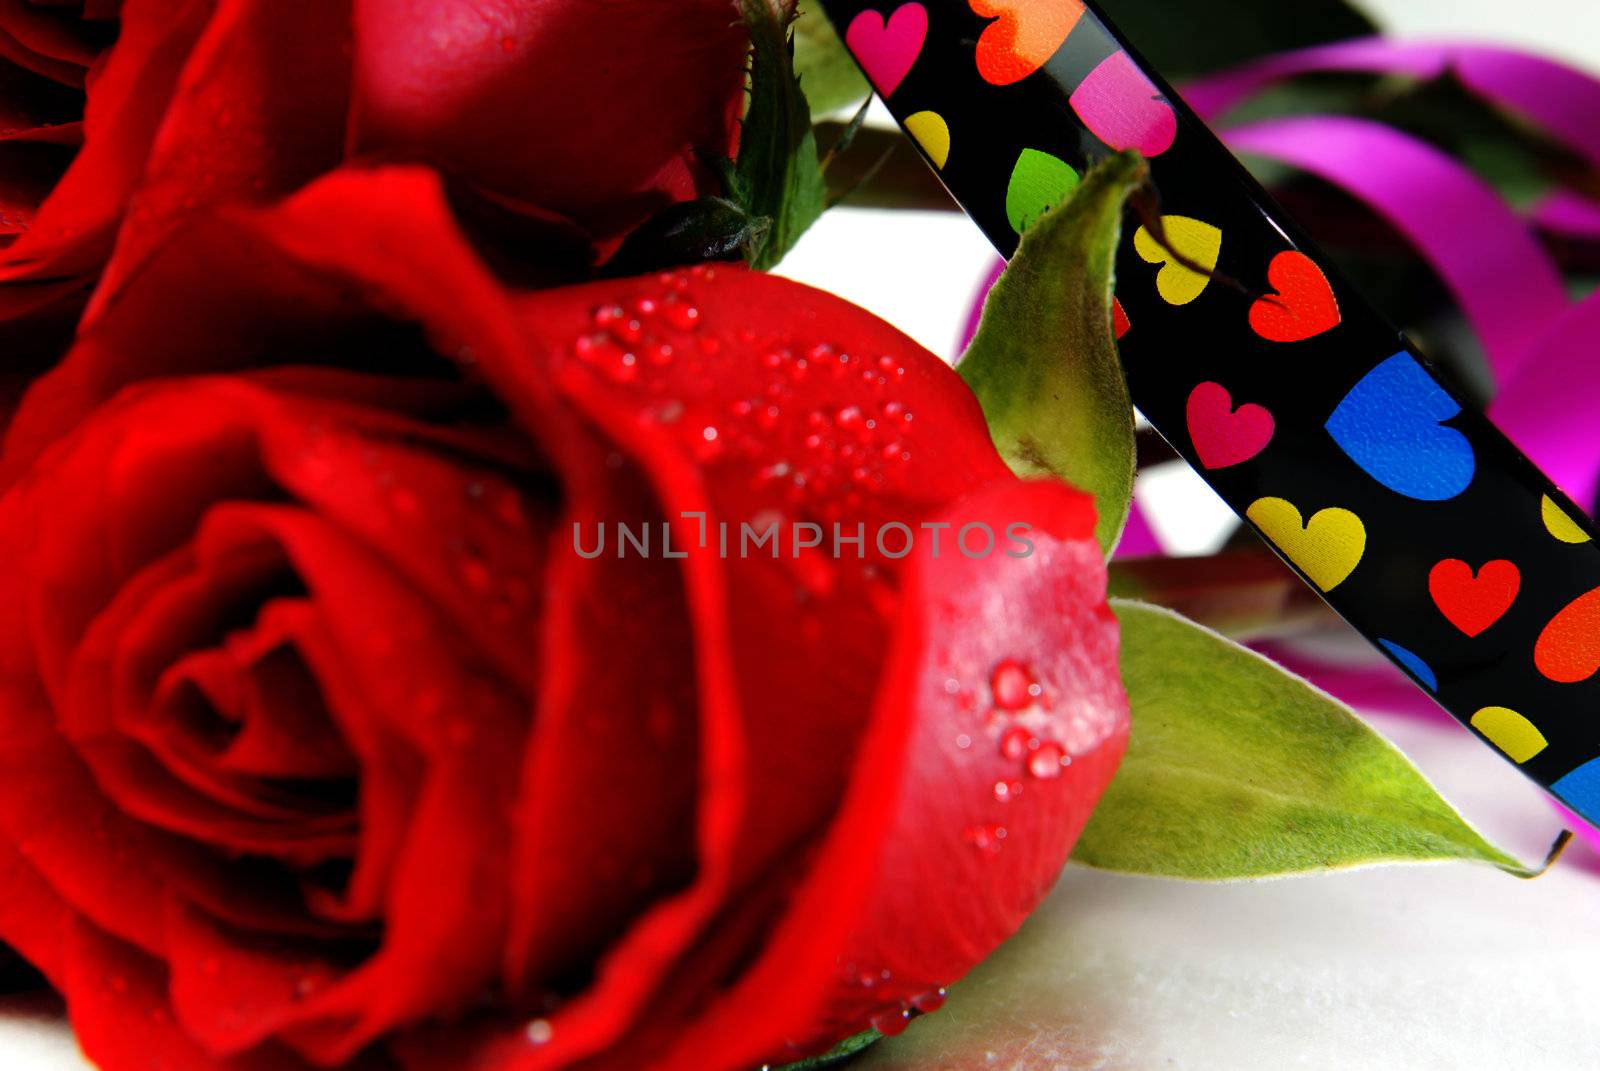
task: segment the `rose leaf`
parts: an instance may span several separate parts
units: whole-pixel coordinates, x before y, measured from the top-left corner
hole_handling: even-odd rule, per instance
[[[1114,157],[1088,172],[1071,196],[1042,215],[1026,230],[1019,248],[988,297],[979,329],[957,369],[982,403],[995,443],[1013,470],[1024,477],[1055,475],[1094,495],[1099,513],[1097,537],[1109,556],[1126,522],[1135,476],[1135,431],[1132,406],[1112,332],[1113,273],[1125,202],[1147,180],[1147,165],[1132,153]]]
[[[827,192],[807,102],[795,72],[791,34],[795,13],[794,0],[741,0],[741,6],[752,42],[748,108],[744,117],[738,158],[730,176],[730,194],[750,217],[769,221],[764,230],[746,253],[751,266],[763,270],[774,267],[826,208]]]
[[[1114,604],[1123,629],[1121,665],[1133,718],[1128,753],[1073,853],[1074,861],[1107,870],[1195,880],[1230,880],[1345,868],[1367,864],[1456,860],[1486,862],[1521,878],[1539,874],[1483,839],[1407,759],[1341,703],[1266,659],[1165,609],[1117,600]]]

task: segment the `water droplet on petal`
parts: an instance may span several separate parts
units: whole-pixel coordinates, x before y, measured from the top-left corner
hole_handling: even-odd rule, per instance
[[[1036,742],[1032,734],[1025,728],[1017,727],[1009,730],[1001,737],[999,748],[1000,753],[1004,758],[1014,761],[1021,760]]]
[[[552,1039],[554,1031],[552,1025],[547,1019],[537,1018],[530,1021],[525,1028],[525,1034],[529,1042],[535,1045],[545,1045]]]
[[[1064,751],[1060,744],[1050,741],[1041,744],[1028,759],[1027,767],[1030,774],[1037,778],[1046,780],[1058,777],[1063,767]]]
[[[939,1010],[945,1003],[947,996],[947,988],[940,987],[935,990],[923,993],[913,998],[912,1005],[918,1012],[929,1014]]]
[[[660,307],[663,318],[676,329],[686,332],[697,329],[701,322],[701,310],[693,304],[673,298],[666,302]]]
[[[885,1036],[896,1036],[904,1032],[911,1019],[911,1011],[905,1007],[898,1010],[883,1012],[873,1017],[871,1021],[872,1027]]]
[[[970,826],[963,834],[963,839],[974,848],[986,854],[998,854],[1002,848],[1006,833],[1005,827],[991,824]]]
[[[1019,710],[1029,705],[1035,683],[1029,671],[1017,661],[1008,659],[998,664],[993,672],[990,683],[996,707],[1007,710]]]

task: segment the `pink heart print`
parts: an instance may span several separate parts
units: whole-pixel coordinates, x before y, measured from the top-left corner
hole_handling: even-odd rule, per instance
[[[907,3],[898,8],[886,19],[880,12],[869,10],[861,12],[850,24],[846,32],[846,44],[881,95],[886,98],[892,95],[910,71],[920,55],[927,37],[929,22],[927,11],[921,3]]]
[[[1135,149],[1149,157],[1159,156],[1173,145],[1178,131],[1177,116],[1171,105],[1161,98],[1160,92],[1126,52],[1119,51],[1096,66],[1072,94],[1069,102],[1082,121],[1103,143],[1116,150]]]
[[[1267,447],[1275,434],[1275,419],[1269,411],[1260,405],[1246,404],[1235,410],[1230,392],[1217,382],[1204,382],[1194,389],[1187,402],[1187,421],[1191,437],[1202,465],[1209,470],[1229,467],[1252,459]]]

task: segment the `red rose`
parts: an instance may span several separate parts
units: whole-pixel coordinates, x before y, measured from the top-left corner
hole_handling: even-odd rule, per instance
[[[699,193],[699,155],[728,154],[734,136],[746,41],[730,0],[612,0],[598,19],[595,0],[125,0],[87,0],[76,7],[34,0],[0,4],[0,105],[7,117],[0,230],[15,237],[0,255],[0,323],[7,323],[5,376],[0,381],[0,427],[20,390],[58,355],[92,286],[117,248],[113,277],[132,269],[178,219],[206,205],[277,198],[350,160],[426,160],[452,178],[468,214],[491,215],[493,233],[513,239],[533,278],[574,277],[657,209]]]
[[[850,304],[777,278],[722,268],[509,297],[455,233],[437,181],[418,171],[335,174],[279,207],[194,218],[114,293],[64,363],[29,396],[6,445],[0,529],[0,933],[61,988],[85,1051],[107,1071],[149,1067],[664,1068],[727,1071],[806,1054],[869,1025],[895,1031],[1007,937],[1047,892],[1121,755],[1128,726],[1091,500],[1059,483],[1017,480],[999,460],[972,395],[938,359]],[[827,542],[784,534],[780,554],[718,547],[722,523],[759,532],[815,523]],[[592,553],[600,524],[650,538],[652,553]]]

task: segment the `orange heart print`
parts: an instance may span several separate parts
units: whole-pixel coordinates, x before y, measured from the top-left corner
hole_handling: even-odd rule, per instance
[[[996,18],[979,39],[976,58],[979,71],[985,81],[996,86],[1010,85],[1023,80],[1043,67],[1061,47],[1086,9],[1080,0],[969,0],[972,10],[980,16]]]

